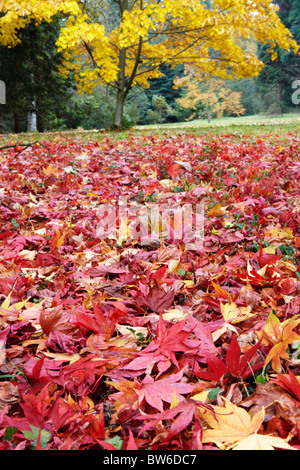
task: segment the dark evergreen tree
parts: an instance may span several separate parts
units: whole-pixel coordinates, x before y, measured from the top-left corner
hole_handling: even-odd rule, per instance
[[[292,52],[285,53],[281,50],[277,48],[277,60],[272,61],[269,54],[267,45],[259,45],[259,57],[266,64],[259,76],[258,81],[261,95],[265,104],[265,109],[270,112],[276,114],[286,111],[291,110],[294,106],[291,99],[293,94],[292,85],[294,80],[300,79],[300,51],[296,55]],[[300,0],[275,0],[280,8],[278,13],[284,25],[290,30],[298,44],[300,45]]]
[[[160,69],[164,76],[154,79],[150,80],[150,87],[145,93],[150,103],[152,103],[147,111],[147,116],[149,111],[154,112],[155,114],[156,110],[153,106],[153,97],[160,96],[164,98],[168,106],[174,110],[174,112],[167,115],[165,120],[166,122],[175,121],[181,120],[175,110],[179,108],[178,107],[175,100],[181,96],[180,90],[173,88],[173,83],[176,76],[180,76],[183,72],[183,66],[178,64],[175,68],[171,68],[163,65]],[[144,118],[140,120],[140,124],[147,121],[146,115],[145,114]]]
[[[20,32],[22,39],[22,43],[12,48],[0,46],[0,79],[6,83],[6,105],[1,106],[0,111],[2,130],[18,132],[27,130],[28,113],[32,111],[37,117],[37,130],[42,131],[52,127],[52,121],[65,119],[66,103],[70,96],[70,90],[74,82],[70,79],[63,78],[59,73],[59,67],[62,62],[62,57],[55,45],[61,25],[59,17],[50,23],[44,22],[37,27],[33,22]]]

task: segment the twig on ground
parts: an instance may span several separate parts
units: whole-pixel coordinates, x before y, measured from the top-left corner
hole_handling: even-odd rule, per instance
[[[49,155],[52,157],[52,155],[50,151],[48,146],[38,141],[35,141],[35,142],[24,144],[20,144],[8,145],[1,147],[0,146],[0,151],[3,150],[11,148],[23,147],[13,156],[16,157],[22,153],[22,152],[28,148],[34,146],[32,145],[38,144],[46,149]]]

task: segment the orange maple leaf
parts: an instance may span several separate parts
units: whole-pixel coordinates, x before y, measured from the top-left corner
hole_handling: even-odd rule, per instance
[[[262,344],[272,346],[266,358],[264,368],[265,369],[268,363],[271,361],[271,365],[274,371],[280,373],[281,371],[281,364],[280,360],[283,359],[288,360],[289,356],[287,352],[288,345],[296,341],[300,340],[300,336],[296,332],[292,331],[300,322],[300,317],[297,315],[289,319],[282,322],[277,318],[275,313],[271,311],[268,317],[264,330],[257,332],[258,337],[262,339]]]

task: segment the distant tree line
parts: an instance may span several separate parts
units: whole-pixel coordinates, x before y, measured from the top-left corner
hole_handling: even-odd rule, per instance
[[[55,44],[59,34],[62,18],[58,15],[51,23],[42,22],[37,28],[34,22],[26,26],[21,33],[23,42],[15,47],[0,46],[0,80],[4,81],[6,86],[6,105],[0,105],[0,132],[15,132],[60,130],[81,128],[86,129],[108,128],[112,123],[114,108],[114,91],[100,84],[92,93],[77,94],[75,78],[71,74],[67,78],[60,73],[63,57],[58,51]],[[227,90],[226,99],[230,101],[228,97],[239,96],[239,106],[235,109],[243,109],[242,114],[249,115],[261,113],[275,115],[300,109],[291,100],[292,92],[292,82],[300,78],[300,52],[295,56],[293,52],[283,52],[278,48],[276,61],[271,61],[267,45],[257,45],[254,40],[249,46],[258,48],[258,56],[266,64],[258,78],[249,78],[236,81],[224,81],[221,88]],[[179,87],[174,86],[175,81],[184,77],[187,71],[181,64],[173,68],[162,66],[161,71],[164,76],[150,80],[150,88],[144,89],[136,87],[130,91],[124,109],[124,125],[129,127],[138,124],[148,124],[178,122],[196,118],[214,117],[214,112],[210,106],[211,100],[205,101],[206,90],[200,84],[197,105],[186,106],[189,89],[187,85]],[[292,33],[300,46],[300,0],[275,0],[280,8],[278,15]],[[235,115],[235,111],[219,103],[217,109],[222,109],[222,115]],[[215,113],[216,117],[221,114]]]

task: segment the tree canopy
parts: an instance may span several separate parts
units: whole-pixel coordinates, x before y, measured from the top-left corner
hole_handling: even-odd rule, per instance
[[[165,65],[173,67],[178,64],[191,64],[202,74],[219,77],[223,79],[257,76],[263,67],[263,63],[255,54],[244,47],[244,40],[254,37],[256,41],[268,45],[268,52],[274,60],[277,56],[276,47],[286,51],[290,50],[297,51],[299,45],[293,40],[291,32],[282,24],[277,13],[277,7],[269,0],[250,2],[246,0],[215,0],[214,3],[204,0],[90,0],[84,2],[80,0],[59,0],[55,2],[48,0],[0,0],[0,43],[13,46],[20,41],[20,30],[33,20],[39,25],[42,21],[50,22],[59,12],[65,15],[57,42],[58,50],[64,53],[64,70],[66,74],[72,70],[75,74],[80,91],[90,91],[100,83],[108,84],[116,90],[116,99],[117,103],[114,124],[118,127],[122,122],[124,102],[132,86],[138,85],[144,88],[149,87],[149,79],[161,76],[161,66]]]

